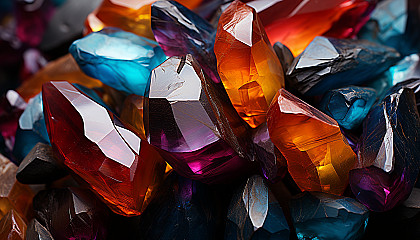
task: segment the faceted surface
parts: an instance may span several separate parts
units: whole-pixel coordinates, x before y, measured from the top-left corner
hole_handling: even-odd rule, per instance
[[[87,36],[72,43],[69,50],[84,73],[91,77],[98,79],[104,83],[118,90],[143,96],[148,85],[150,71],[164,61],[166,58],[161,48],[154,41],[126,32],[116,29],[107,28],[98,32],[92,33]]]
[[[107,231],[108,211],[104,205],[89,191],[76,188],[67,188],[63,189],[56,189],[44,190],[40,192],[35,196],[33,204],[36,218],[51,234],[55,240],[68,239],[105,239]]]
[[[348,173],[354,166],[356,162],[356,156],[341,133],[337,122],[325,114],[299,99],[281,88],[272,103],[268,112],[268,128],[271,139],[275,145],[281,152],[287,161],[288,169],[291,176],[302,191],[320,191],[340,195],[343,193],[348,183]]]
[[[145,98],[142,96],[140,96],[133,94],[127,97],[124,102],[122,111],[121,112],[121,119],[125,122],[131,124],[131,126],[135,128],[140,135],[145,139],[144,120],[144,108]]]
[[[376,100],[376,93],[375,89],[352,86],[328,91],[323,97],[320,104],[320,110],[321,110],[328,115],[338,122],[338,124],[346,129],[353,129],[357,127],[361,124],[368,113],[370,109]]]
[[[151,29],[151,4],[157,0],[142,1],[122,0],[104,0],[100,6],[92,13],[88,15],[85,24],[85,34],[102,30],[105,26],[120,28],[125,31],[131,32],[140,36],[146,37],[150,39],[154,39],[153,33]],[[199,5],[203,0],[177,0],[182,4],[191,9]]]
[[[24,130],[28,130],[32,131],[41,137],[45,142],[49,142],[49,139],[47,131],[43,112],[42,93],[40,93],[33,98],[31,98],[27,106],[22,114],[19,119],[19,125],[20,129]]]
[[[259,176],[255,175],[247,179],[246,184],[239,189],[233,196],[228,212],[225,236],[225,240],[261,240],[265,239],[276,240],[288,240],[290,234],[289,227],[280,205],[272,194],[265,185],[262,178]]]
[[[220,79],[217,72],[216,65],[217,65],[216,58],[213,49],[216,33],[216,29],[205,20],[190,10],[175,1],[158,1],[153,4],[151,9],[152,19],[152,27],[155,38],[167,56],[183,56],[190,53],[198,62],[201,66],[203,70],[214,82],[219,83]]]
[[[311,95],[320,95],[329,90],[355,84],[363,83],[379,75],[399,60],[400,54],[392,48],[362,40],[342,39],[338,39],[322,37],[316,37],[300,56],[296,58],[286,74],[290,76],[292,83],[297,90],[304,94]]]
[[[67,166],[89,184],[92,188],[111,209],[117,213],[130,216],[140,214],[154,194],[154,190],[163,176],[165,169],[165,163],[153,148],[108,110],[91,99],[66,82],[50,82],[43,86],[44,113],[46,120],[48,132],[55,155]]]
[[[89,77],[84,74],[79,68],[76,63],[71,54],[67,54],[60,58],[49,63],[32,77],[24,82],[24,83],[17,88],[17,91],[22,97],[25,101],[29,101],[29,99],[34,97],[41,92],[42,84],[52,80],[57,81],[61,80],[63,81],[67,81],[71,83],[78,83],[83,85],[87,87],[101,87],[102,83],[95,79]]]
[[[416,103],[417,108],[420,114],[420,79],[418,78],[412,78],[414,79],[409,79],[401,82],[395,85],[390,91],[391,92],[403,87],[412,89],[415,95]]]
[[[13,209],[25,218],[29,217],[31,210],[31,205],[32,199],[34,195],[31,189],[26,185],[17,182],[15,177],[16,175],[17,167],[8,159],[2,155],[0,155],[0,181],[1,185],[0,192],[0,220],[9,210]]]
[[[25,239],[26,227],[27,227],[25,222],[18,212],[17,212],[13,209],[11,209],[0,221],[0,239],[9,240],[23,240]]]
[[[363,125],[363,133],[360,140],[358,169],[355,169],[350,172],[350,185],[353,192],[359,201],[373,211],[386,211],[391,209],[408,198],[419,174],[420,162],[420,118],[416,106],[414,93],[411,89],[401,88],[393,91],[378,105],[374,107],[366,118]]]
[[[256,0],[252,1],[247,1],[249,5],[255,8],[260,16],[271,42],[280,42],[288,46],[295,56],[301,53],[310,42],[317,36],[324,35],[340,38],[350,38],[354,36],[368,19],[370,13],[376,4],[376,0],[323,0],[322,4],[316,0],[285,0],[281,1],[263,0]]]
[[[369,211],[362,204],[351,198],[343,197],[317,192],[305,192],[292,198],[290,205],[291,213],[298,238],[301,240],[311,239],[340,240],[352,240],[361,239],[364,233],[366,225],[368,221]]]
[[[20,182],[26,184],[45,184],[60,179],[68,174],[64,168],[58,164],[58,160],[54,157],[53,151],[50,145],[45,144],[41,143],[37,143],[29,153],[20,164],[16,174],[16,179]]]
[[[418,30],[418,25],[420,21],[420,16],[418,12],[420,5],[420,1],[416,0],[384,0],[379,2],[372,14],[370,19],[360,32],[359,37],[365,39],[390,46],[397,49],[398,51],[404,55],[408,55],[412,53],[417,53],[420,48],[420,34]]]
[[[219,90],[212,81],[206,78],[198,64],[190,54],[185,57],[171,57],[152,72],[150,85],[149,96],[145,112],[149,114],[144,119],[147,138],[152,145],[159,148],[164,159],[180,174],[191,179],[203,181],[207,183],[219,183],[242,176],[249,168],[249,162],[242,157],[248,157],[247,148],[246,129],[234,110],[225,99],[221,98]]]
[[[51,240],[55,239],[51,236],[51,234],[45,227],[41,225],[37,219],[32,219],[28,225],[27,228],[26,235],[26,239],[31,240]]]
[[[288,47],[279,42],[276,42],[273,46],[273,48],[282,66],[284,73],[286,74],[294,59],[294,57],[292,53]]]
[[[263,26],[254,9],[238,1],[234,1],[222,14],[219,21],[214,50],[217,58],[217,66],[220,77],[228,95],[234,107],[239,114],[250,126],[254,128],[258,126],[266,120],[266,111],[277,90],[284,87],[284,77],[282,67],[268,39]]]

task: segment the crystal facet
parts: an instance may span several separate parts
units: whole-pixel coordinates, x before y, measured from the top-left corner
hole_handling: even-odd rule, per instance
[[[257,14],[254,9],[237,0],[232,3],[222,14],[219,21],[214,50],[217,58],[217,66],[220,77],[228,95],[234,107],[239,114],[250,126],[254,128],[266,121],[266,112],[271,101],[278,90],[284,86],[284,76],[282,67],[268,39],[261,22]]]
[[[279,59],[283,69],[284,73],[286,74],[294,59],[294,57],[292,53],[288,47],[283,44],[279,42],[276,42],[273,46],[273,48],[276,54]]]
[[[55,154],[66,165],[90,185],[93,189],[110,208],[117,213],[130,216],[140,214],[153,196],[154,191],[164,174],[165,170],[165,164],[157,152],[145,140],[141,138],[107,109],[94,101],[66,82],[51,82],[43,85],[44,114],[51,143]]]
[[[325,114],[299,99],[282,88],[275,97],[268,112],[268,128],[271,139],[275,145],[281,152],[286,159],[289,171],[294,180],[301,190],[312,191],[320,191],[340,195],[343,193],[348,183],[348,173],[354,166],[356,162],[356,156],[341,133],[337,122]]]
[[[26,235],[26,239],[29,240],[54,240],[54,239],[51,234],[45,227],[41,225],[37,219],[32,219],[28,225],[27,228]]]
[[[295,88],[304,94],[311,95],[320,95],[329,90],[350,85],[363,83],[379,75],[399,60],[400,54],[395,50],[385,46],[372,43],[364,40],[342,39],[338,39],[322,37],[316,37],[305,50],[303,53],[296,58],[287,73],[290,77]]]
[[[26,227],[27,227],[25,222],[18,212],[17,212],[13,209],[11,209],[0,221],[0,239],[9,240],[23,240],[25,239]]]

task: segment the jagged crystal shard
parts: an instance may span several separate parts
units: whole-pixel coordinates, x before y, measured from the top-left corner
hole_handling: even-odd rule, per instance
[[[376,93],[375,89],[352,86],[328,91],[323,97],[320,104],[320,109],[325,113],[337,121],[340,126],[346,129],[353,129],[359,126],[367,115],[370,109],[376,100]]]
[[[271,192],[264,183],[264,180],[259,176],[255,175],[247,179],[246,183],[234,194],[228,211],[227,222],[225,233],[225,239],[230,240],[234,240],[238,239],[243,240],[256,240],[269,239],[284,240],[289,239],[290,231],[282,209],[280,205]]]
[[[32,219],[28,225],[27,228],[26,235],[26,239],[31,240],[54,240],[54,238],[52,237],[50,232],[43,226],[39,222],[37,219]]]
[[[338,240],[353,240],[362,239],[366,226],[368,222],[369,212],[367,208],[352,198],[343,197],[317,192],[304,192],[292,198],[290,205],[291,215],[293,219],[298,239],[301,240],[313,239]]]
[[[372,108],[365,120],[363,126],[363,132],[360,139],[358,156],[359,160],[357,165],[358,169],[355,169],[350,172],[350,186],[357,199],[373,211],[386,211],[391,209],[408,198],[419,174],[420,162],[420,118],[417,110],[414,93],[411,89],[405,88],[399,88],[392,91],[380,104]]]
[[[316,37],[305,50],[302,54],[295,58],[287,73],[293,86],[303,94],[310,95],[321,95],[330,90],[350,85],[360,84],[372,79],[382,73],[399,60],[400,55],[395,49],[363,40],[343,39],[339,39],[323,37]]]
[[[198,62],[201,66],[204,72],[216,83],[220,82],[216,67],[217,63],[213,48],[216,34],[216,29],[195,13],[182,5],[174,1],[157,1],[151,5],[151,22],[154,35],[157,41],[167,56],[182,56],[190,53]]]
[[[294,59],[294,57],[292,53],[288,47],[283,44],[279,42],[276,42],[273,46],[273,48],[282,66],[284,73],[286,74]]]
[[[122,122],[111,112],[66,82],[51,82],[43,85],[43,92],[44,114],[50,139],[55,155],[68,167],[90,185],[96,194],[114,211],[119,214],[130,216],[141,214],[154,194],[157,187],[164,175],[166,165],[157,152],[129,126]]]
[[[115,28],[107,28],[97,32],[91,33],[83,38],[73,42],[69,49],[70,52],[84,73],[89,76],[98,79],[104,83],[118,90],[143,96],[149,83],[150,71],[164,61],[166,57],[162,50],[156,42]]]
[[[25,239],[26,231],[27,227],[25,221],[21,215],[16,211],[12,208],[6,215],[1,218],[0,223],[0,239],[9,240],[23,240]]]

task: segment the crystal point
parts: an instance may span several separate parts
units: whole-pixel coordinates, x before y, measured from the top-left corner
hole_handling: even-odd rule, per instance
[[[11,209],[5,216],[1,218],[0,223],[0,239],[9,240],[23,240],[25,239],[26,229],[27,228],[26,224],[24,220],[20,215],[20,214],[13,209]]]

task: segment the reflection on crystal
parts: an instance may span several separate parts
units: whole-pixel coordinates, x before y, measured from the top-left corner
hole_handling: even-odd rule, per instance
[[[420,118],[416,106],[414,93],[411,89],[403,88],[393,90],[379,105],[372,108],[363,125],[363,133],[360,140],[359,157],[358,169],[355,169],[350,172],[350,186],[357,199],[373,211],[386,211],[391,209],[408,198],[419,174],[420,160]]]
[[[25,222],[23,218],[13,209],[11,209],[0,221],[0,239],[9,240],[23,240],[25,239],[26,227],[27,227]]]
[[[328,115],[338,122],[338,124],[346,129],[353,129],[357,127],[361,124],[368,113],[370,109],[376,100],[376,91],[370,88],[365,88],[353,86],[354,87],[349,87],[337,89],[329,91],[324,95],[320,105],[320,110],[321,110]]]
[[[418,78],[412,78],[414,79],[409,79],[401,82],[395,85],[390,91],[391,92],[403,87],[412,89],[415,95],[416,102],[417,108],[420,114],[420,79]]]
[[[19,119],[19,125],[20,129],[24,130],[28,130],[32,131],[40,136],[44,141],[49,143],[49,139],[46,127],[45,122],[43,111],[42,95],[41,93],[29,100],[29,103]]]
[[[286,74],[294,59],[294,57],[292,53],[288,47],[279,42],[276,42],[273,46],[273,48],[282,66],[284,73]]]
[[[98,79],[104,83],[118,90],[143,96],[148,85],[150,71],[164,61],[166,58],[161,48],[154,41],[143,38],[131,33],[122,31],[117,29],[108,28],[98,32],[92,33],[72,43],[69,50],[84,73],[91,77]]]
[[[330,90],[349,85],[360,84],[377,76],[383,72],[399,60],[400,54],[392,48],[362,40],[342,39],[338,39],[322,37],[316,37],[300,56],[295,59],[287,74],[290,76],[292,83],[301,93],[309,95],[320,95]]]
[[[124,102],[122,111],[121,112],[121,119],[127,123],[131,124],[131,126],[135,128],[140,135],[145,139],[144,120],[143,121],[144,115],[144,110],[143,112],[145,99],[143,96],[140,96],[133,94],[127,97]]]
[[[26,239],[29,240],[54,240],[50,233],[45,227],[41,225],[37,219],[32,219],[28,225],[27,228],[26,235]]]
[[[356,240],[362,238],[368,221],[369,212],[362,204],[351,198],[343,197],[317,192],[305,192],[292,198],[290,205],[291,209],[291,213],[296,231],[299,240],[317,239],[334,240]]]

